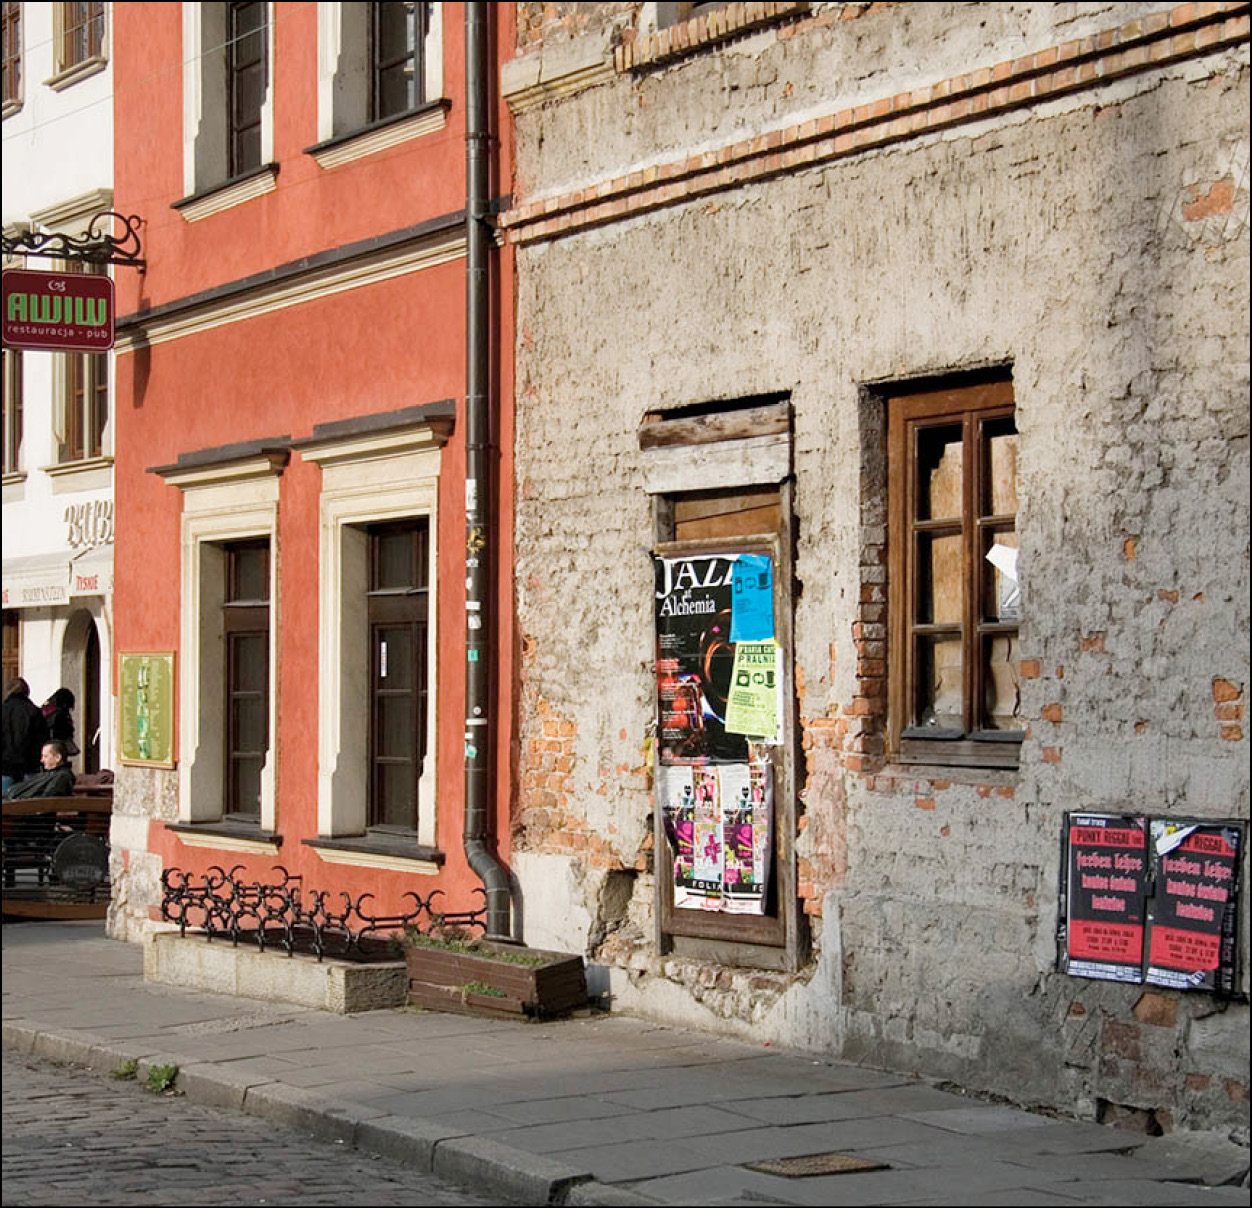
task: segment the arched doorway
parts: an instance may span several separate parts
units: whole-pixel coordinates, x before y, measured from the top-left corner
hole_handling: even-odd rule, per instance
[[[75,695],[75,740],[82,752],[75,762],[82,773],[94,773],[101,769],[101,646],[96,619],[86,609],[78,609],[70,618],[65,631],[62,647],[62,686],[68,687]]]

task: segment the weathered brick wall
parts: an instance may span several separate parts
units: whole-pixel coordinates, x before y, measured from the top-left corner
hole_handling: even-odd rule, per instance
[[[682,986],[684,1020],[952,1079],[1022,1100],[1165,1128],[1247,1122],[1247,1009],[1210,998],[1081,981],[1054,972],[1061,815],[1072,808],[1247,819],[1248,547],[1248,59],[1246,33],[1209,52],[1215,27],[1169,34],[1181,10],[1160,4],[835,6],[652,73],[631,73],[518,115],[519,171],[527,183],[506,223],[519,243],[517,521],[523,772],[516,849],[565,856],[581,870],[591,924],[566,939],[620,969],[618,1004],[666,1016]],[[796,680],[804,758],[796,881],[814,932],[814,958],[796,977],[657,956],[651,906],[651,794],[644,748],[653,716],[650,503],[642,488],[636,430],[646,410],[783,390],[792,392],[797,529]],[[1023,709],[1029,726],[1019,772],[930,772],[885,763],[886,524],[881,383],[996,364],[1012,364],[1019,430]],[[632,901],[603,927],[604,889],[615,869],[634,871]],[[1135,39],[1150,28],[1189,41],[1167,62]],[[1003,87],[977,90],[958,112],[950,96],[982,70]],[[792,143],[753,131],[794,129]],[[840,129],[873,136],[837,144]]]

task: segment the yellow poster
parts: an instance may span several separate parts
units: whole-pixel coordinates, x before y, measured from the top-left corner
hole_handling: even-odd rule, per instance
[[[726,732],[746,735],[767,743],[779,742],[780,698],[778,671],[778,643],[770,640],[761,642],[740,642],[736,644],[732,676],[727,702],[725,726]]]

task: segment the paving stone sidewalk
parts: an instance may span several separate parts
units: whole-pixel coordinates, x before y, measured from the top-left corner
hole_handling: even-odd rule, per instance
[[[6,923],[3,928],[3,1041],[6,1049],[107,1070],[135,1060],[140,1079],[153,1064],[177,1064],[177,1086],[191,1101],[234,1109],[332,1141],[392,1157],[477,1191],[531,1204],[939,1204],[1248,1205],[1248,1150],[1223,1135],[1205,1133],[1152,1139],[1102,1126],[1026,1112],[942,1090],[915,1079],[609,1014],[533,1025],[398,1008],[346,1016],[282,1004],[229,997],[144,982],[140,947],[105,939],[101,923]],[[800,1177],[754,1168],[765,1162],[822,1154],[866,1160],[878,1169]]]

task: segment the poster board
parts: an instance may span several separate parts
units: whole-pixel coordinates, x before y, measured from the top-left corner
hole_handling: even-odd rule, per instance
[[[772,752],[783,740],[782,658],[774,623],[775,555],[763,550],[702,549],[655,556],[657,707],[657,764],[654,788],[669,852],[673,909],[760,917],[766,913],[774,861],[776,764]]]
[[[119,653],[119,760],[124,765],[172,768],[176,765],[175,652]]]
[[[1239,877],[1245,825],[1240,821],[1161,818],[1138,815],[1075,813],[1065,815],[1058,937],[1058,965],[1072,976],[1232,995],[1238,990],[1237,935]]]

